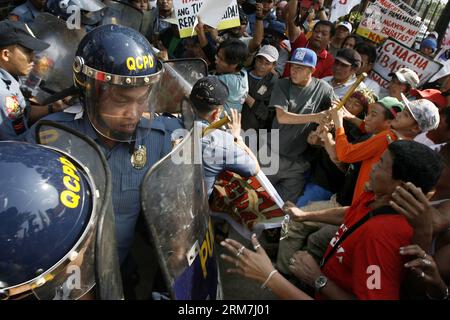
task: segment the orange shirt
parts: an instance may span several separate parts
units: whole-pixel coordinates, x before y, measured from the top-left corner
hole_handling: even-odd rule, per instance
[[[348,142],[344,128],[338,128],[336,131],[336,150],[339,161],[349,163],[362,162],[359,174],[353,195],[352,204],[359,198],[364,191],[364,184],[368,181],[373,165],[377,163],[387,148],[389,143],[397,140],[398,138],[396,134],[390,129],[383,131],[360,143],[352,144]]]

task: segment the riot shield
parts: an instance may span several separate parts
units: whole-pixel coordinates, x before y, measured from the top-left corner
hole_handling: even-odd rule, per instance
[[[208,72],[208,68],[206,62],[201,59],[196,58],[192,59],[185,59],[169,60],[164,62],[164,66],[165,70],[157,90],[153,90],[151,94],[150,100],[154,105],[154,110],[158,113],[169,113],[173,114],[177,113],[181,113],[182,102],[184,98],[189,97],[192,88],[196,81],[203,77],[207,76]]]
[[[143,19],[143,13],[139,10],[133,7],[129,4],[123,1],[113,0],[104,0],[103,3],[107,6],[104,10],[101,25],[110,24],[116,24],[121,25],[132,28],[140,32]]]
[[[142,207],[146,222],[158,255],[159,262],[172,298],[179,300],[193,300],[220,299],[222,295],[218,269],[218,262],[214,250],[214,238],[212,225],[209,215],[209,209],[206,190],[204,186],[201,157],[200,133],[194,135],[195,126],[187,135],[180,144],[175,147],[172,152],[152,167],[146,175],[141,186],[141,195]]]
[[[98,213],[98,217],[95,236],[94,259],[96,259],[91,262],[95,265],[96,287],[97,298],[104,300],[114,300],[123,299],[123,294],[119,263],[116,243],[114,221],[114,214],[112,204],[112,186],[110,170],[106,159],[96,143],[89,138],[74,130],[63,125],[42,119],[36,126],[36,132],[37,142],[40,144],[51,146],[64,151],[71,155],[86,167],[93,178],[96,188],[97,204],[95,209]]]
[[[78,44],[85,35],[85,31],[81,29],[68,30],[64,21],[48,13],[41,13],[35,19],[32,28],[36,37],[50,44],[50,47],[36,55],[35,60],[35,64],[24,85],[36,99],[38,103],[43,104],[51,96],[73,86],[72,64]]]

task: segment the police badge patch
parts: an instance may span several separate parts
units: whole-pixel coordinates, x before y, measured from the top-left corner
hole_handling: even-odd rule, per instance
[[[14,120],[21,116],[23,112],[20,106],[20,104],[16,96],[10,96],[5,98],[5,101],[6,113],[9,119]]]
[[[134,152],[131,157],[131,161],[132,165],[134,168],[139,170],[145,167],[145,165],[147,161],[146,147],[142,145],[139,145],[134,151]]]

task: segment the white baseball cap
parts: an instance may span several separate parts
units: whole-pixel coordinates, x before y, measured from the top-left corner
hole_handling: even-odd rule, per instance
[[[348,29],[349,33],[351,33],[353,29],[352,24],[350,22],[346,21],[344,21],[340,22],[337,26],[337,27],[342,26]]]
[[[279,52],[278,51],[274,46],[269,45],[266,45],[262,46],[256,55],[257,56],[262,56],[272,63],[278,60],[279,56]]]
[[[430,101],[425,99],[421,99],[413,101],[409,101],[403,93],[401,94],[403,102],[417,123],[419,127],[422,132],[427,132],[435,129],[438,127],[440,120],[439,110],[434,103]]]

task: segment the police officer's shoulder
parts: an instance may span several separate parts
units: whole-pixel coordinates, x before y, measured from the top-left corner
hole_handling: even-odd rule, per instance
[[[171,115],[163,114],[164,115],[157,116],[153,121],[152,125],[152,129],[160,130],[165,132],[167,133],[171,133],[178,129],[183,128],[183,124],[181,119],[178,118]]]

